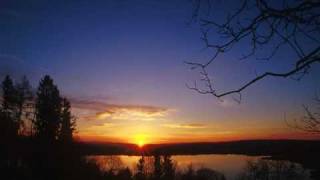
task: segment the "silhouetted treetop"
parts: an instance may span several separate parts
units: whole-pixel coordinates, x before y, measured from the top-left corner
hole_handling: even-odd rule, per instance
[[[0,132],[3,139],[10,139],[17,136],[19,127],[19,122],[17,110],[17,92],[15,88],[12,80],[10,76],[6,76],[2,83],[2,96],[1,101],[2,99],[1,108],[1,126],[1,132]]]
[[[7,75],[3,81],[2,84],[2,100],[3,98],[2,102],[2,106],[3,110],[8,111],[12,110],[14,108],[16,101],[16,88],[15,90],[13,82],[11,78],[11,77]]]
[[[62,141],[66,142],[70,142],[72,141],[73,133],[75,129],[75,119],[71,114],[71,106],[69,101],[65,98],[63,98],[62,103],[61,123],[60,137],[58,138]]]
[[[52,141],[57,140],[59,131],[60,120],[61,114],[62,100],[59,91],[57,87],[53,82],[50,76],[46,75],[40,82],[37,92],[36,104],[35,109],[36,107],[35,131],[35,135],[41,139]]]

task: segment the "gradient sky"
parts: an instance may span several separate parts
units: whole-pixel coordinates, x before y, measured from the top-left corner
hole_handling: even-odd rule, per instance
[[[319,90],[320,80],[320,68],[317,64],[301,82],[288,79],[269,78],[257,83],[243,92],[241,104],[237,104],[230,96],[221,101],[209,95],[200,95],[186,88],[185,84],[200,78],[198,73],[182,62],[193,60],[206,61],[212,53],[205,49],[200,37],[200,26],[196,23],[191,23],[192,3],[187,0],[165,1],[147,0],[108,0],[104,1],[92,0],[63,1],[59,0],[50,1],[40,0],[1,0],[0,5],[0,78],[9,73],[16,79],[26,74],[35,88],[43,75],[48,74],[53,77],[62,94],[71,99],[74,114],[78,117],[78,129],[77,136],[82,140],[98,140],[137,143],[142,140],[146,143],[210,141],[267,138],[314,138],[314,136],[299,133],[287,127],[285,123],[285,117],[289,120],[301,116],[301,104],[312,104],[312,99]],[[278,55],[279,61],[265,62],[254,60],[238,61],[239,53],[248,46],[243,45],[240,50],[236,50],[220,58],[210,70],[212,77],[221,91],[235,88],[254,77],[255,73],[267,70],[282,70],[289,67],[292,54],[285,49]],[[217,15],[227,12],[228,8],[217,9]],[[220,2],[226,8],[227,3]]]

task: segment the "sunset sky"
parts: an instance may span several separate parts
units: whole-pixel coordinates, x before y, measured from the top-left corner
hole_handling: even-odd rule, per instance
[[[77,137],[85,141],[104,141],[138,143],[154,143],[195,142],[269,138],[304,138],[308,139],[317,137],[297,132],[287,126],[285,120],[292,120],[301,116],[303,111],[302,104],[311,105],[314,97],[320,90],[320,67],[317,63],[302,81],[269,78],[255,84],[243,92],[241,105],[229,97],[218,99],[208,95],[202,95],[188,89],[185,84],[199,79],[199,71],[190,69],[183,61],[195,61],[204,62],[210,58],[213,52],[205,48],[200,38],[201,33],[199,25],[192,22],[192,2],[187,0],[167,0],[161,1],[123,0],[89,1],[77,0],[71,1],[57,0],[53,1],[39,0],[0,0],[0,78],[10,73],[16,81],[23,75],[27,75],[34,88],[45,74],[49,74],[54,79],[62,94],[70,99],[74,114],[77,118]],[[248,46],[243,44],[241,48],[220,57],[210,69],[211,76],[220,92],[236,88],[265,70],[281,70],[290,68],[293,54],[284,48],[278,56],[278,61],[260,61],[253,59],[238,61],[239,56]],[[217,11],[218,21],[227,10],[227,2],[218,1],[221,7]]]

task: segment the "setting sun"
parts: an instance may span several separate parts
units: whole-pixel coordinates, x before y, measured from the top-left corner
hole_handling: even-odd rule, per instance
[[[138,145],[140,148],[144,146],[144,144],[145,144],[143,140],[140,140],[138,143]]]
[[[134,144],[138,145],[140,148],[144,146],[146,143],[146,135],[144,134],[137,134],[136,136],[135,134],[134,140]]]

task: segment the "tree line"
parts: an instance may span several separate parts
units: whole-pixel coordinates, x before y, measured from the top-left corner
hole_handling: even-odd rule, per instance
[[[106,170],[102,170],[100,165],[95,161],[91,161],[79,151],[79,147],[73,141],[73,136],[76,126],[76,119],[71,113],[71,105],[69,100],[61,95],[59,89],[50,76],[46,75],[40,81],[36,90],[33,90],[28,80],[25,76],[19,81],[14,81],[8,74],[1,83],[0,110],[0,178],[9,179],[39,180],[46,179],[52,180],[63,179],[72,179],[85,180],[89,179],[102,180],[104,179],[113,180],[226,180],[224,174],[208,168],[203,168],[195,169],[191,165],[183,172],[169,154],[156,154],[152,156],[141,156],[136,165],[134,170],[127,168],[113,168]],[[247,166],[248,170],[239,176],[239,180],[270,179],[303,179],[305,174],[294,166],[290,165],[281,165],[280,171],[274,164],[263,162],[258,163],[252,163]],[[111,164],[119,166],[119,162],[113,157]]]
[[[0,177],[7,179],[34,179],[89,179],[90,176],[98,176],[98,172],[84,161],[81,155],[76,149],[73,137],[76,127],[76,118],[72,115],[70,102],[67,98],[62,96],[57,86],[49,75],[45,75],[40,81],[37,88],[33,89],[25,75],[20,81],[15,81],[7,74],[1,84],[0,101]]]
[[[142,155],[132,169],[123,165],[121,160],[122,159],[116,156],[109,156],[94,158],[89,158],[88,163],[102,167],[101,172],[102,179],[115,180],[226,180],[225,175],[217,171],[207,168],[194,168],[191,163],[186,169],[179,169],[177,162],[172,159],[172,156],[168,155],[160,155],[156,154],[152,156],[146,156]]]
[[[69,101],[66,97],[62,97],[57,86],[49,75],[45,75],[40,81],[36,91],[34,92],[28,80],[25,76],[18,82],[14,82],[8,74],[2,82],[1,87],[2,92],[0,100],[1,100],[0,113],[0,132],[1,142],[11,142],[21,136],[29,136],[44,142],[53,142],[57,141],[66,143],[71,142],[76,125],[76,119],[71,113],[71,106]]]
[[[307,171],[297,164],[288,161],[260,159],[247,161],[242,170],[234,174],[232,178],[227,178],[224,173],[205,167],[197,167],[191,164],[189,164],[183,168],[178,166],[177,164],[170,155],[155,155],[151,156],[141,156],[133,168],[131,169],[122,165],[122,161],[119,157],[113,156],[98,157],[98,159],[89,159],[90,164],[101,166],[106,168],[101,168],[101,172],[102,179],[115,180],[224,180],[228,179],[241,180],[305,180],[309,179],[309,172]]]

